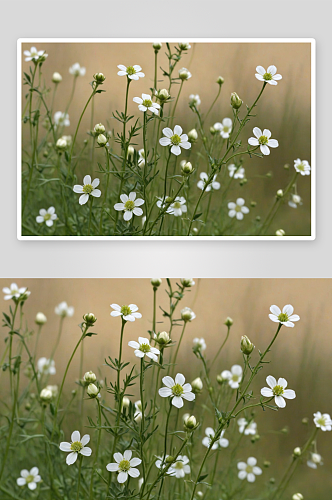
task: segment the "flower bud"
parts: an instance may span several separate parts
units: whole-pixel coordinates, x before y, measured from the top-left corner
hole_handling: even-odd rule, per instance
[[[186,322],[191,322],[194,318],[195,320],[196,315],[195,314],[189,307],[185,307],[185,308],[181,310],[181,319]]]
[[[195,143],[193,142],[197,141],[198,137],[198,133],[197,133],[196,129],[193,129],[189,131],[187,135],[188,135],[188,141],[191,143]]]
[[[93,383],[95,382],[97,378],[95,374],[91,371],[89,371],[85,373],[83,377],[83,381],[87,383],[88,384]]]
[[[41,391],[40,396],[40,398],[42,402],[46,403],[50,403],[53,398],[53,396],[52,391],[46,388],[45,388]]]
[[[101,123],[94,125],[94,132],[99,135],[99,134],[103,134],[105,131],[105,126]]]
[[[52,78],[52,82],[57,84],[61,82],[62,81],[62,77],[60,73],[56,72],[54,72]]]
[[[29,290],[25,290],[27,291],[23,292],[17,300],[19,302],[25,302],[29,297],[31,293]]]
[[[83,316],[83,318],[84,320],[87,325],[88,326],[92,326],[97,320],[96,316],[92,313],[88,313]]]
[[[170,98],[170,95],[167,89],[160,89],[156,94],[157,99],[159,99],[162,103]]]
[[[162,43],[158,42],[154,42],[152,45],[155,51],[156,52],[157,52],[161,49],[162,45]]]
[[[98,388],[95,384],[91,383],[88,386],[87,390],[87,394],[92,398],[93,398],[97,397],[99,393],[99,389]]]
[[[58,386],[56,385],[48,385],[47,384],[46,389],[51,391],[52,393],[52,397],[55,398],[58,394]]]
[[[64,151],[66,149],[67,145],[67,141],[65,139],[61,138],[59,138],[56,143],[56,146],[59,151]]]
[[[285,231],[282,229],[278,229],[275,234],[277,236],[285,236]]]
[[[199,498],[203,498],[204,495],[203,492],[199,491],[198,490],[197,495]]]
[[[271,462],[266,460],[265,460],[263,464],[263,465],[265,468],[269,468],[271,464]]]
[[[284,194],[282,189],[279,189],[276,194],[277,199],[279,199],[283,197],[283,193]]]
[[[290,167],[289,164],[285,164],[284,167],[285,170],[289,170]]]
[[[195,417],[194,416],[190,416],[184,420],[184,427],[189,430],[193,430],[196,426],[197,428],[197,422]]]
[[[30,403],[26,403],[25,405],[25,409],[28,411],[30,411],[31,407],[31,404]]]
[[[224,82],[224,78],[220,76],[219,76],[216,81],[216,83],[220,85],[221,86]]]
[[[271,172],[267,172],[266,175],[267,178],[272,178],[272,173]]]
[[[162,283],[162,279],[160,278],[152,278],[151,281],[151,285],[156,288],[158,288],[161,284]]]
[[[108,141],[107,140],[106,136],[102,134],[100,134],[99,136],[98,134],[97,141],[98,145],[102,147],[106,146]]]
[[[301,456],[302,452],[301,453],[301,449],[300,447],[296,447],[293,451],[293,455],[294,457],[298,457]]]
[[[308,425],[309,421],[310,420],[306,417],[305,416],[302,420],[302,424],[307,425]]]
[[[261,218],[260,216],[256,216],[255,220],[258,222],[260,222]]]
[[[275,478],[271,477],[269,480],[270,485],[271,484],[275,484]]]
[[[245,335],[241,337],[241,351],[246,355],[250,355],[254,348],[255,347],[248,337]]]
[[[251,442],[254,443],[260,439],[260,435],[256,434],[253,436],[252,435]]]
[[[174,457],[170,455],[171,456],[166,457],[165,462],[166,463],[168,464],[173,462],[174,461]]]
[[[234,93],[231,93],[231,100],[230,98],[231,105],[233,108],[234,109],[239,109],[241,106],[243,102],[239,97],[236,92],[232,92]]]
[[[251,201],[250,204],[250,206],[254,208],[255,207],[257,206],[257,202],[255,201]]]
[[[77,390],[75,389],[74,388],[71,392],[72,396],[75,397],[77,393]]]
[[[292,496],[292,500],[303,500],[304,498],[302,494],[300,493],[296,493]]]
[[[42,325],[46,323],[47,322],[47,318],[46,317],[42,312],[38,312],[36,315],[35,319],[35,323],[38,325]]]
[[[185,51],[190,49],[191,47],[192,46],[188,43],[181,42],[180,44],[179,42],[179,46],[180,50]]]
[[[181,167],[181,171],[183,175],[190,175],[193,171],[193,167],[191,163],[192,162],[187,162],[184,160],[180,162]]]
[[[227,317],[224,323],[227,327],[229,327],[233,325],[233,321],[232,318],[228,317]]]
[[[127,151],[127,158],[129,158],[133,156],[135,151],[135,150],[133,146],[129,145]]]
[[[126,396],[124,396],[122,400],[122,409],[126,409],[129,408],[130,403],[130,399]]]
[[[191,278],[181,278],[180,280],[183,287],[185,288],[189,288],[195,285],[195,281]]]
[[[192,388],[192,391],[196,394],[197,394],[202,391],[203,387],[203,383],[201,379],[202,378],[197,377],[197,378],[193,380],[191,384]]]
[[[188,69],[183,67],[179,71],[179,78],[183,81],[188,80],[192,76],[189,70]]]
[[[217,375],[216,379],[218,383],[219,384],[221,385],[224,381],[223,377],[219,374],[220,375]]]
[[[102,84],[105,80],[106,78],[103,73],[95,73],[93,76],[94,79],[98,84]]]
[[[170,339],[169,334],[165,331],[163,331],[158,334],[155,340],[157,340],[155,341],[161,345],[165,345],[169,343]]]

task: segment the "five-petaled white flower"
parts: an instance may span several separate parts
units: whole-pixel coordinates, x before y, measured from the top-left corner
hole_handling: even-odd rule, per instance
[[[244,167],[237,167],[233,164],[232,164],[228,166],[229,174],[230,177],[234,177],[234,179],[243,179],[245,176],[245,171]]]
[[[143,214],[143,210],[139,207],[144,204],[144,200],[140,198],[136,198],[136,192],[130,192],[128,197],[126,194],[121,194],[120,197],[122,203],[116,203],[113,208],[117,211],[124,211],[123,217],[126,222],[132,219],[133,215],[140,216]]]
[[[323,465],[323,463],[322,458],[320,454],[311,452],[310,454],[310,458],[307,462],[307,464],[310,468],[317,469],[317,465]]]
[[[168,213],[175,216],[175,217],[180,216],[184,213],[188,212],[187,211],[186,201],[184,197],[176,197],[174,201],[170,206],[166,213]]]
[[[228,383],[232,389],[238,389],[241,381],[242,379],[242,367],[239,365],[233,365],[231,369],[231,371],[227,370],[224,370],[221,374],[222,379],[227,380],[228,380]]]
[[[294,327],[294,323],[293,322],[299,321],[300,317],[298,315],[294,315],[293,313],[294,309],[292,305],[288,304],[283,307],[282,312],[279,307],[275,305],[270,306],[270,310],[272,314],[269,314],[269,318],[274,322],[278,322],[287,327]]]
[[[79,431],[74,431],[71,436],[71,442],[61,442],[59,447],[61,451],[69,452],[69,455],[67,455],[66,460],[67,465],[71,465],[76,462],[79,453],[84,456],[91,456],[92,452],[91,448],[86,446],[90,442],[90,437],[87,433],[81,439]]]
[[[249,212],[249,208],[245,206],[244,205],[245,201],[243,198],[239,198],[234,202],[229,202],[228,204],[228,208],[229,210],[228,215],[232,218],[236,216],[237,220],[242,220],[244,216],[243,214],[248,214]]]
[[[195,347],[199,349],[199,350],[203,352],[206,348],[206,343],[204,338],[194,338],[193,341]]]
[[[118,472],[117,480],[120,484],[126,482],[129,476],[135,478],[139,477],[140,473],[136,467],[141,464],[141,459],[137,458],[132,458],[132,450],[126,450],[123,455],[120,453],[115,453],[113,456],[116,463],[110,463],[106,465],[106,469],[110,472]]]
[[[74,307],[72,306],[68,306],[68,304],[64,301],[63,301],[55,307],[55,314],[56,314],[62,317],[72,317],[74,313]]]
[[[138,97],[133,97],[133,101],[138,104],[138,109],[143,112],[145,112],[148,110],[157,115],[158,115],[160,106],[158,103],[154,103],[151,98],[151,95],[146,94],[142,93],[142,98]]]
[[[255,136],[248,139],[248,143],[252,146],[259,146],[262,154],[265,155],[269,155],[270,151],[269,147],[276,148],[280,145],[276,139],[271,139],[271,131],[267,129],[262,130],[258,127],[254,127],[253,132]]]
[[[239,419],[238,419],[237,423],[239,426],[239,431],[240,433],[244,433],[246,435],[255,435],[257,432],[257,425],[254,421],[250,421],[250,422],[245,418],[241,418]]]
[[[79,63],[74,63],[69,69],[69,73],[76,77],[79,76],[84,76],[86,73],[86,69],[85,67],[81,67]]]
[[[192,387],[189,383],[185,383],[185,378],[183,374],[179,373],[175,377],[175,381],[172,377],[168,376],[163,377],[162,381],[166,387],[160,388],[158,392],[161,397],[172,397],[172,402],[171,400],[172,405],[178,408],[182,408],[184,403],[183,404],[183,399],[188,401],[192,401],[195,399],[195,395],[192,391]]]
[[[178,455],[177,460],[173,463],[168,472],[170,476],[174,476],[177,478],[184,478],[186,474],[190,474],[191,471],[189,463],[189,459],[187,456],[183,455],[184,456]]]
[[[257,466],[256,467],[257,461],[257,459],[253,457],[249,457],[247,461],[248,462],[239,462],[237,465],[238,470],[239,468],[238,478],[242,480],[247,479],[248,482],[254,482],[256,478],[256,475],[261,475],[262,473],[262,469]]]
[[[185,149],[191,149],[191,144],[188,140],[187,134],[182,134],[183,130],[178,124],[174,128],[174,133],[169,127],[163,128],[163,133],[165,137],[159,138],[159,143],[163,146],[171,146],[171,153],[177,156],[181,154],[181,147]]]
[[[209,427],[208,426],[205,430],[205,436],[202,441],[203,446],[209,448],[213,439],[215,435],[215,432],[213,428]],[[218,440],[216,440],[213,444],[211,448],[213,450],[217,449],[218,447]]]
[[[41,481],[41,477],[39,474],[39,470],[37,467],[33,467],[30,471],[26,469],[21,470],[20,475],[21,473],[21,477],[16,480],[18,486],[23,486],[27,485],[30,490],[35,490],[37,487],[37,483]]]
[[[54,127],[57,128],[57,126],[70,126],[69,114],[61,111],[57,111],[54,115]]]
[[[297,205],[302,205],[302,200],[300,196],[296,194],[292,194],[291,197],[292,198],[288,201],[288,205],[291,207],[296,209],[299,206]]]
[[[127,67],[123,65],[119,65],[117,66],[120,70],[117,74],[120,76],[127,76],[129,79],[134,80],[139,80],[139,78],[142,78],[146,75],[140,70],[142,70],[141,66],[137,65]]]
[[[218,131],[220,132],[220,136],[225,139],[228,139],[230,136],[231,131],[232,133],[232,120],[229,118],[224,118],[222,121],[222,123],[218,122],[214,124],[213,128]]]
[[[17,299],[27,291],[27,287],[23,287],[19,288],[16,283],[12,283],[9,287],[4,287],[3,290],[4,295],[5,293],[4,300]]]
[[[110,313],[110,315],[114,317],[121,316],[122,316],[123,320],[133,322],[137,319],[141,318],[142,314],[138,312],[138,307],[134,304],[132,304],[120,306],[117,304],[111,304],[111,307],[115,310]]]
[[[39,375],[54,375],[56,372],[55,364],[54,360],[48,359],[45,357],[43,357],[38,360],[37,365],[37,370]]]
[[[90,195],[94,197],[100,197],[102,192],[98,189],[96,189],[100,182],[99,178],[95,178],[92,182],[91,180],[91,176],[90,175],[86,175],[83,179],[83,186],[81,185],[74,185],[73,190],[76,193],[81,194],[80,198],[79,199],[79,204],[82,205],[87,203]]]
[[[255,77],[260,81],[262,81],[270,84],[271,85],[277,85],[277,81],[282,79],[282,77],[280,74],[276,74],[277,70],[276,66],[272,65],[271,65],[267,68],[267,72],[262,66],[257,66],[256,68],[257,74],[256,72]]]
[[[205,188],[205,192],[208,192],[212,190],[210,189],[219,190],[220,188],[220,183],[215,180],[217,176],[216,173],[213,177],[212,181],[206,186],[209,177],[207,173],[201,171],[200,175],[200,179],[197,184],[197,187],[202,190]]]
[[[295,160],[294,161],[294,167],[297,172],[304,176],[305,175],[310,175],[310,172],[311,168],[307,160],[300,160],[299,158]]]
[[[133,348],[135,349],[134,353],[137,357],[142,358],[146,355],[148,357],[154,361],[157,361],[160,353],[160,351],[154,347],[150,346],[150,342],[147,338],[139,337],[138,342],[134,341],[129,341],[128,345]]]
[[[30,51],[25,49],[24,54],[26,56],[25,61],[32,61],[30,60],[36,61],[41,57],[47,58],[48,57],[48,53],[47,55],[44,50],[42,50],[38,51],[36,47],[31,47]]]
[[[266,381],[269,386],[269,388],[266,387],[261,389],[261,394],[265,397],[269,398],[274,397],[275,403],[279,408],[283,408],[286,406],[286,402],[284,398],[289,399],[294,399],[296,396],[295,391],[290,389],[286,389],[287,385],[287,381],[283,378],[279,378],[277,383],[275,378],[271,375],[266,378]]]
[[[332,420],[329,414],[325,413],[326,414],[321,414],[321,412],[318,412],[314,413],[314,422],[317,428],[319,428],[323,431],[331,431],[332,429]]]
[[[57,219],[57,216],[55,212],[55,208],[53,206],[48,208],[48,210],[42,209],[39,210],[39,214],[36,218],[37,223],[41,223],[45,222],[48,227],[50,227],[53,225],[53,221]]]
[[[191,94],[189,97],[189,104],[191,105],[195,105],[197,107],[201,104],[201,100],[199,95],[197,94]]]

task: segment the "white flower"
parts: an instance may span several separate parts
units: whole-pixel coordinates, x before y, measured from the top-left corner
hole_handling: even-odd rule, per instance
[[[294,323],[293,322],[299,321],[300,317],[297,315],[293,315],[293,313],[294,309],[292,305],[289,304],[284,306],[282,312],[278,306],[274,305],[270,306],[270,310],[272,314],[269,314],[269,318],[274,322],[278,322],[287,327],[294,327]]]
[[[242,198],[238,198],[235,203],[233,202],[229,202],[228,204],[228,208],[229,210],[228,215],[232,218],[236,216],[237,220],[242,220],[244,216],[243,214],[248,214],[249,212],[249,208],[245,206],[244,207],[245,200]]]
[[[120,453],[115,453],[113,456],[116,463],[111,463],[107,464],[106,469],[110,472],[118,472],[117,480],[120,484],[126,482],[129,476],[135,478],[139,477],[140,473],[138,469],[134,468],[140,464],[141,464],[141,459],[137,458],[132,458],[132,450],[126,450],[123,455]]]
[[[84,435],[81,440],[80,431],[74,431],[71,436],[71,443],[67,442],[61,442],[59,447],[61,451],[69,452],[69,455],[67,455],[66,460],[67,465],[71,465],[76,462],[79,453],[84,456],[91,456],[92,452],[91,448],[86,446],[90,442],[90,437],[88,434]]]
[[[156,203],[157,207],[161,209],[162,211],[166,206],[167,205],[166,201],[168,201],[168,197],[166,195],[166,198],[162,197],[157,197],[157,201],[158,200]],[[169,206],[165,212],[169,214],[174,212],[173,211]]]
[[[272,65],[267,68],[267,72],[262,66],[257,66],[256,68],[257,74],[256,72],[255,77],[260,81],[262,81],[270,84],[271,85],[277,85],[277,80],[281,80],[282,78],[281,74],[276,74],[277,70],[277,68],[273,65]]]
[[[243,179],[245,176],[245,169],[242,167],[237,167],[233,164],[232,164],[228,166],[229,174],[230,177],[234,177],[234,179]]]
[[[143,214],[143,210],[139,207],[144,204],[144,200],[140,198],[136,198],[136,192],[130,192],[128,197],[126,194],[121,194],[120,197],[122,203],[116,203],[113,208],[118,211],[124,211],[123,217],[126,222],[132,219],[133,215],[140,216]]]
[[[220,447],[224,448],[228,447],[229,443],[229,440],[223,437],[225,433],[225,431],[224,429],[221,433],[219,440],[219,443]]]
[[[142,78],[146,75],[140,71],[143,69],[138,65],[130,66],[127,67],[123,65],[119,65],[117,66],[120,70],[117,74],[120,76],[126,76],[130,79],[135,80],[139,80],[139,78]]]
[[[24,50],[24,55],[26,56],[25,61],[32,61],[30,60],[37,61],[42,55],[44,58],[48,57],[48,53],[47,55],[44,50],[37,51],[36,47],[31,47],[30,51],[26,50],[25,52]]]
[[[26,469],[21,470],[20,475],[21,473],[21,477],[16,480],[18,486],[22,486],[27,485],[30,490],[35,490],[37,487],[37,483],[41,481],[41,477],[39,474],[39,469],[36,467],[34,467],[29,471]]]
[[[56,372],[55,364],[54,360],[47,359],[46,357],[43,357],[38,360],[37,365],[37,370],[39,375],[54,375]]]
[[[145,94],[142,93],[142,98],[138,97],[134,97],[133,100],[135,102],[139,105],[138,108],[140,111],[145,112],[148,110],[157,115],[158,115],[158,111],[160,107],[161,106],[157,103],[152,102],[151,95]]]
[[[163,128],[163,133],[165,137],[159,138],[159,143],[163,146],[171,146],[171,153],[177,156],[181,154],[181,147],[185,149],[190,149],[191,147],[187,134],[182,134],[183,130],[178,124],[174,128],[174,133],[169,127]]]
[[[307,462],[307,464],[310,468],[317,469],[317,465],[323,465],[323,463],[322,458],[320,454],[311,452],[310,458]]]
[[[314,421],[315,425],[323,431],[331,431],[332,429],[332,421],[330,415],[326,413],[325,414],[321,414],[321,412],[316,412],[318,413],[314,413]]]
[[[191,392],[192,388],[190,384],[185,382],[185,378],[182,373],[178,373],[175,378],[175,381],[172,377],[168,376],[163,377],[162,381],[166,387],[160,388],[158,392],[161,397],[172,397],[172,402],[171,400],[172,405],[178,408],[182,408],[184,403],[183,404],[183,399],[188,401],[192,401],[196,398],[193,392]]]
[[[186,201],[184,197],[176,197],[174,201],[170,206],[166,213],[168,213],[175,216],[175,217],[180,216],[184,213],[188,212],[187,211]]]
[[[154,347],[151,346],[149,341],[147,338],[139,337],[138,342],[134,341],[131,341],[127,344],[131,347],[135,349],[134,354],[138,357],[143,359],[145,355],[154,361],[157,361],[160,353],[160,351]]]
[[[204,338],[194,338],[193,340],[194,346],[198,346],[199,350],[203,352],[206,348],[206,343]]]
[[[181,278],[180,281],[183,287],[188,288],[189,288],[195,285],[195,282],[193,278]]]
[[[143,168],[145,164],[145,156],[144,149],[140,149],[138,152],[139,156],[138,161],[138,166],[141,168]]]
[[[134,418],[136,422],[140,422],[142,418],[142,407],[141,400],[139,400],[134,403],[135,409]]]
[[[286,402],[284,398],[289,399],[295,399],[296,395],[294,390],[286,389],[287,385],[287,381],[283,378],[278,378],[278,383],[273,376],[267,376],[266,381],[269,386],[269,388],[266,387],[261,389],[261,394],[265,397],[274,397],[275,403],[279,408],[283,408],[286,406]]]
[[[294,169],[302,175],[310,175],[310,172],[311,168],[307,160],[303,160],[302,162],[299,158],[294,161]]]
[[[79,76],[84,76],[86,72],[86,68],[85,67],[81,67],[79,63],[74,63],[69,69],[69,73],[76,77]]]
[[[54,120],[54,127],[57,128],[57,126],[70,126],[69,114],[61,111],[57,111],[56,113],[55,111],[53,122]]]
[[[180,49],[183,51],[189,50],[191,47],[191,45],[187,42],[181,42],[178,44]]]
[[[53,225],[53,221],[57,219],[57,215],[55,213],[55,208],[53,207],[49,207],[47,211],[45,209],[41,209],[39,210],[39,214],[36,218],[37,223],[41,223],[45,222],[48,227],[50,227]]]
[[[133,322],[134,322],[137,317],[137,319],[142,317],[141,313],[137,312],[138,311],[138,307],[134,304],[132,304],[120,306],[117,304],[111,304],[111,307],[115,310],[110,313],[112,317],[122,316],[123,320]]]
[[[23,287],[19,288],[16,283],[12,283],[9,288],[7,287],[3,288],[3,293],[5,294],[4,299],[4,300],[17,299],[23,294],[27,291],[27,287]]]
[[[194,104],[197,107],[201,104],[201,100],[199,95],[197,94],[191,94],[189,97],[189,103],[190,105]]]
[[[247,461],[247,463],[243,462],[239,462],[237,465],[238,469],[239,469],[238,478],[242,480],[246,478],[248,482],[254,482],[256,478],[255,476],[257,475],[261,475],[262,473],[262,469],[256,466],[257,462],[257,459],[253,457],[249,457]]]
[[[222,121],[222,123],[218,122],[214,124],[213,128],[218,131],[219,131],[222,138],[227,139],[230,137],[230,133],[232,132],[232,126],[233,124],[231,119],[229,118],[224,118]]]
[[[267,129],[263,129],[263,133],[260,128],[256,127],[254,127],[253,132],[255,136],[253,139],[253,137],[248,139],[248,143],[253,146],[260,146],[261,153],[264,155],[269,155],[270,153],[269,147],[275,148],[279,146],[278,141],[274,139],[271,139],[271,131]]]
[[[199,189],[203,190],[207,183],[209,177],[206,172],[201,172],[200,175],[200,179],[197,184],[197,186]],[[218,175],[214,175],[212,180],[207,186],[205,190],[207,192],[211,191],[211,189],[218,190],[220,189],[220,183],[215,180],[217,176]]]
[[[231,369],[231,371],[225,370],[221,373],[221,375],[222,379],[227,380],[229,384],[232,389],[238,389],[241,381],[242,379],[242,367],[239,365],[233,365]]]
[[[185,69],[184,67],[179,70],[179,78],[182,80],[187,80],[191,78],[192,76],[191,72],[186,68]]]
[[[170,455],[167,455],[163,456],[156,456],[157,460],[156,460],[155,464],[158,469],[162,469],[168,465],[166,462],[166,461],[169,456]],[[171,474],[173,471],[172,467],[171,467],[167,470],[167,474]]]
[[[100,197],[102,192],[98,189],[96,189],[100,182],[99,178],[95,178],[92,182],[91,180],[91,176],[90,175],[86,175],[83,179],[83,186],[81,185],[74,185],[73,190],[76,193],[81,194],[80,198],[79,199],[79,204],[82,205],[88,202],[89,198],[90,195],[94,197]]]
[[[72,317],[74,313],[74,307],[72,306],[68,306],[66,302],[64,301],[63,301],[55,307],[55,314],[56,314],[62,317]]]
[[[254,421],[248,422],[246,418],[242,418],[238,419],[237,423],[239,426],[239,431],[240,433],[244,433],[246,435],[255,435],[257,432],[257,425]]]
[[[296,209],[298,205],[302,205],[302,200],[300,196],[295,194],[293,194],[291,195],[291,199],[288,203],[289,206]]]
[[[187,456],[183,455],[183,456],[179,455],[177,458],[176,462],[172,463],[171,470],[169,473],[170,476],[174,476],[177,478],[184,478],[186,474],[190,474],[191,470],[189,465],[189,459]]]
[[[213,428],[209,427],[205,429],[205,431],[206,437],[203,438],[202,443],[205,447],[209,448],[213,439],[215,435]],[[214,450],[218,448],[218,441],[215,441],[212,446],[211,449]]]

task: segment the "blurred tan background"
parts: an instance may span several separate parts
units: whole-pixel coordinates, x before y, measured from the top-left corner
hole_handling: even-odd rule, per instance
[[[213,380],[216,374],[242,361],[239,345],[241,336],[247,334],[256,347],[253,362],[257,360],[257,349],[264,350],[275,332],[276,326],[268,317],[270,305],[276,304],[281,307],[289,302],[301,318],[294,328],[283,328],[270,356],[271,363],[258,375],[255,387],[256,394],[265,384],[265,377],[270,374],[284,377],[297,394],[296,400],[288,402],[286,408],[278,412],[269,411],[265,416],[259,409],[256,415],[259,433],[262,437],[257,452],[265,459],[271,460],[274,473],[279,476],[284,467],[288,456],[295,446],[300,446],[305,442],[308,430],[301,423],[302,417],[308,417],[311,425],[313,413],[317,411],[332,413],[332,363],[332,338],[330,312],[332,279],[195,279],[196,284],[183,300],[180,309],[185,306],[191,307],[197,315],[196,319],[188,324],[178,360],[178,367],[190,381],[201,374],[201,366],[191,351],[193,338],[203,336],[207,343],[206,357],[210,360],[225,337],[226,327],[222,324],[228,315],[234,319],[230,337],[212,375]],[[125,327],[123,359],[135,364],[137,360],[127,343],[151,329],[153,291],[149,279],[14,279],[19,286],[28,286],[31,295],[25,306],[25,319],[30,329],[35,329],[34,320],[36,313],[41,311],[49,318],[41,334],[38,357],[49,356],[58,331],[59,317],[54,314],[54,307],[63,300],[75,308],[74,316],[65,320],[61,342],[55,357],[57,373],[51,378],[50,383],[59,383],[70,355],[80,335],[78,326],[84,313],[93,312],[98,319],[93,331],[97,332],[99,336],[86,339],[83,371],[101,369],[100,376],[106,376],[108,382],[114,379],[114,372],[102,365],[106,357],[117,357],[121,320],[110,316],[110,303],[126,304],[135,302],[144,317]],[[319,433],[318,450],[324,458],[324,466],[317,471],[311,470],[304,464],[296,475],[294,483],[301,492],[306,491],[303,485],[318,495],[307,497],[327,499],[326,492],[331,491],[332,481],[330,472],[332,464],[331,445],[332,433]],[[79,352],[74,359],[66,383],[66,391],[74,389],[79,370]],[[157,304],[167,310],[168,300],[165,291],[166,281],[164,279],[157,296]],[[168,330],[169,324],[158,309],[158,330]],[[287,425],[291,433],[286,435],[275,433]],[[1,288],[10,284],[12,280],[0,279]],[[173,337],[176,341],[179,337],[180,327],[176,327]],[[9,303],[2,302],[3,310],[7,311]],[[267,471],[263,474],[267,479],[272,472]],[[1,341],[1,353],[5,345]],[[171,280],[175,288],[176,279]]]
[[[179,124],[187,131],[195,125],[194,115],[187,105],[190,93],[199,94],[202,100],[201,111],[206,113],[218,90],[216,79],[220,74],[225,80],[219,100],[208,120],[207,127],[232,114],[229,102],[231,92],[236,91],[246,104],[251,104],[258,95],[261,85],[255,77],[255,69],[258,64],[266,68],[273,63],[283,78],[276,87],[267,86],[256,110],[258,117],[252,118],[242,135],[242,140],[246,144],[254,126],[271,129],[273,137],[279,140],[279,148],[273,150],[270,157],[245,159],[246,174],[250,179],[244,191],[244,198],[259,202],[258,208],[251,212],[253,218],[257,215],[265,216],[273,201],[273,197],[277,189],[286,187],[289,178],[282,165],[289,163],[292,169],[295,158],[307,159],[311,164],[310,131],[311,114],[310,43],[195,43],[181,61],[173,76],[178,76],[178,69],[185,65],[192,73],[192,78],[185,82],[176,112]],[[63,133],[73,135],[78,119],[92,89],[88,84],[95,72],[103,72],[107,78],[102,88],[107,92],[95,97],[94,123],[109,121],[111,127],[118,131],[118,122],[112,118],[112,112],[124,110],[126,78],[117,76],[117,64],[131,65],[140,64],[146,76],[138,81],[133,82],[130,88],[128,113],[141,117],[132,98],[150,92],[149,88],[153,86],[154,64],[154,54],[151,43],[126,43],[37,43],[37,48],[46,50],[49,56],[43,66],[43,73],[47,86],[53,87],[51,80],[54,71],[58,71],[63,77],[55,99],[54,111],[64,111],[71,92],[73,79],[68,70],[73,63],[78,62],[86,68],[86,75],[77,79],[75,96],[69,111],[71,125]],[[299,193],[303,200],[303,206],[295,210],[286,206],[280,210],[272,227],[283,227],[289,235],[310,235],[310,178],[301,178],[298,183]],[[90,129],[91,107],[84,116],[80,129],[80,139],[86,138],[86,131]],[[168,61],[165,55],[166,47],[164,43],[158,57],[158,65],[166,69]],[[159,68],[158,75],[159,89],[167,85]],[[22,68],[25,72],[30,65],[23,58]],[[272,172],[273,177],[270,181],[263,177],[268,172]],[[31,43],[22,45],[22,51],[31,48]],[[236,196],[242,195],[240,188],[236,186]],[[198,153],[200,147],[194,147],[194,153]],[[140,141],[137,147],[143,147]]]

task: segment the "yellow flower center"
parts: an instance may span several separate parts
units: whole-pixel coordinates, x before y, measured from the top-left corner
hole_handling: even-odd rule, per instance
[[[145,99],[142,104],[144,104],[142,105],[148,108],[152,106],[152,101],[148,99]]]
[[[268,142],[268,138],[266,136],[262,136],[258,139],[260,144],[262,145],[266,145]]]
[[[24,479],[26,479],[26,483],[30,483],[34,481],[34,476],[31,474],[30,474]]]
[[[77,452],[77,453],[81,451],[83,447],[82,443],[80,441],[76,441],[76,442],[71,443],[71,449],[73,452]]]
[[[127,211],[131,211],[135,208],[135,204],[134,201],[130,200],[127,200],[124,205],[125,210]]]
[[[297,169],[301,171],[304,171],[304,167],[303,163],[301,163],[297,165]]]
[[[181,143],[181,139],[179,135],[175,134],[171,137],[171,141],[173,145],[179,145]]]
[[[183,462],[179,461],[175,463],[173,467],[176,469],[181,469],[179,470],[183,469],[184,466]]]
[[[241,212],[241,208],[243,208],[239,205],[236,205],[235,210],[237,212]]]
[[[139,350],[143,352],[144,353],[150,352],[151,348],[149,344],[140,344]]]
[[[87,184],[83,186],[83,192],[87,194],[90,194],[94,189],[92,185],[91,184]]]
[[[120,461],[119,466],[119,470],[122,472],[126,472],[131,468],[130,463],[128,460],[124,459]]]
[[[274,396],[281,396],[284,392],[284,388],[281,386],[280,385],[276,385],[273,389],[273,392]]]
[[[173,395],[177,397],[182,395],[184,391],[183,392],[183,387],[179,384],[175,384],[172,388]]]
[[[253,472],[253,467],[249,465],[246,466],[246,471],[248,474]]]
[[[51,214],[47,213],[44,215],[44,220],[46,221],[51,219]]]
[[[281,313],[280,315],[279,313],[278,320],[281,322],[287,322],[289,318],[287,314],[285,313]]]
[[[224,132],[228,132],[229,131],[229,127],[227,126],[223,126],[223,130]]]
[[[272,75],[270,74],[272,73],[265,73],[263,76],[264,80],[269,81],[273,79]]]
[[[324,426],[325,426],[326,422],[324,417],[322,417],[324,416],[320,417],[317,421],[318,424]]]
[[[174,202],[173,207],[176,209],[180,209],[181,207],[181,203],[179,202]]]
[[[127,73],[128,75],[132,75],[136,73],[135,69],[131,66],[128,66],[127,69]]]
[[[131,314],[132,311],[131,310],[129,306],[123,305],[121,308],[121,314],[122,312],[123,316],[127,316]]]

